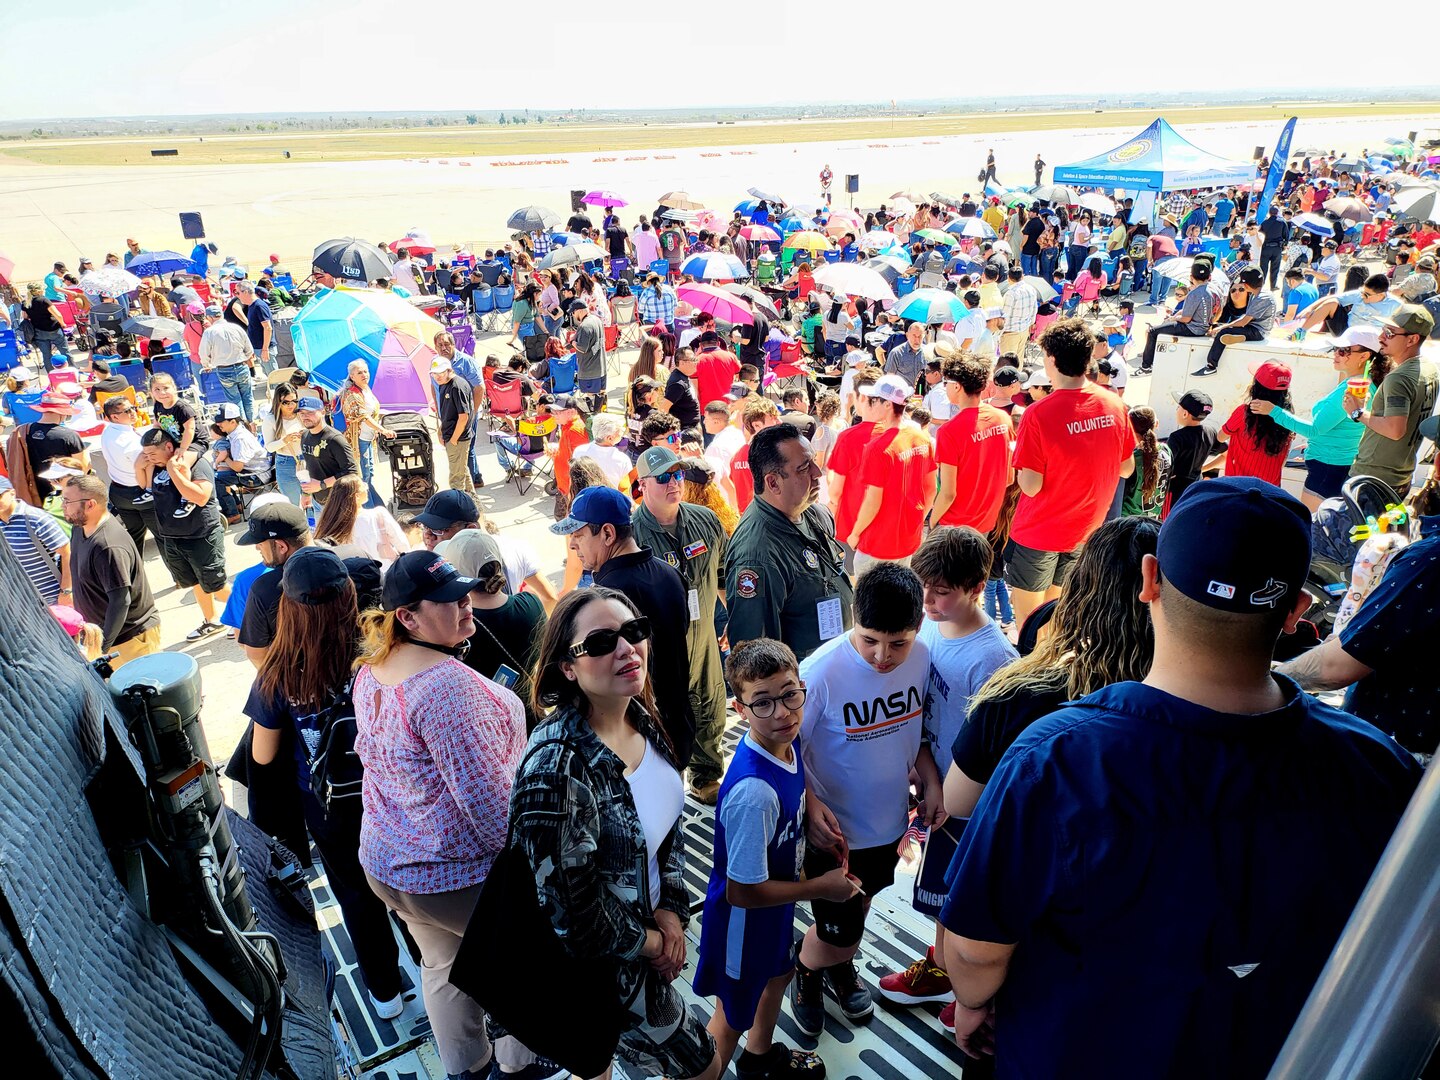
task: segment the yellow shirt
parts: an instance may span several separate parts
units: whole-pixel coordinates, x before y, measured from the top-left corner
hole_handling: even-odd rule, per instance
[[[997,233],[1003,230],[1005,222],[1005,215],[1003,210],[999,206],[991,204],[981,215],[984,221],[997,231]]]
[[[980,306],[983,309],[1003,307],[1003,297],[997,282],[986,282],[981,284],[978,290],[980,295]]]

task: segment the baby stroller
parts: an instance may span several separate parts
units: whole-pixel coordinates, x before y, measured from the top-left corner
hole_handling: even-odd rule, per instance
[[[436,491],[433,447],[430,435],[421,414],[407,411],[388,414],[382,417],[382,425],[393,433],[391,437],[381,436],[377,438],[378,446],[387,456],[392,477],[394,496],[390,507],[394,513],[422,508]]]
[[[1367,519],[1384,513],[1386,507],[1400,502],[1399,496],[1384,482],[1372,477],[1359,476],[1346,479],[1339,496],[1325,500],[1312,516],[1312,558],[1305,588],[1317,599],[1304,617],[1314,623],[1323,639],[1333,631],[1335,619],[1349,586],[1360,542],[1351,539],[1351,529],[1366,524]]]

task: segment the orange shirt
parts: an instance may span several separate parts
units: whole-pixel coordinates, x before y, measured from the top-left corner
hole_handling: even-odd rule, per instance
[[[568,495],[570,490],[570,466],[574,450],[588,441],[588,436],[583,423],[578,417],[560,429],[558,446],[553,465],[556,482],[561,491]]]

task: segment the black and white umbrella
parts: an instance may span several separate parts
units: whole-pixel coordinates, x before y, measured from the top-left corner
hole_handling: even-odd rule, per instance
[[[537,205],[529,205],[521,208],[513,212],[507,221],[507,228],[527,232],[539,232],[556,227],[561,223],[560,217],[553,211]]]
[[[345,283],[363,286],[378,278],[388,277],[391,272],[391,261],[379,247],[369,242],[348,237],[326,240],[315,248],[312,258],[312,265],[315,270],[328,274]]]

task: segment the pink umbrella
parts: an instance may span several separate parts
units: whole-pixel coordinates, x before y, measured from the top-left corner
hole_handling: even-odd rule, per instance
[[[697,229],[703,229],[711,231],[722,231],[727,227],[729,219],[722,217],[717,211],[705,209],[698,212],[690,224]]]
[[[402,248],[407,249],[410,254],[432,254],[436,251],[435,247],[420,239],[406,237],[393,242],[390,246],[392,251],[399,252]]]
[[[390,330],[386,335],[378,361],[374,365],[370,387],[383,407],[390,411],[430,409],[431,405],[430,392],[430,367],[437,354],[431,347],[403,332]]]
[[[718,320],[733,324],[754,322],[753,312],[741,297],[714,286],[693,283],[680,285],[677,289],[677,297],[697,309],[710,313]]]
[[[750,241],[767,242],[779,242],[783,239],[777,231],[765,225],[752,225],[743,226],[739,231],[739,235]]]
[[[6,255],[0,254],[0,284],[8,285],[12,284],[14,268],[14,261]]]
[[[606,190],[597,190],[590,192],[583,196],[582,201],[588,205],[612,208],[617,207],[624,207],[628,205],[625,199],[612,191]]]

